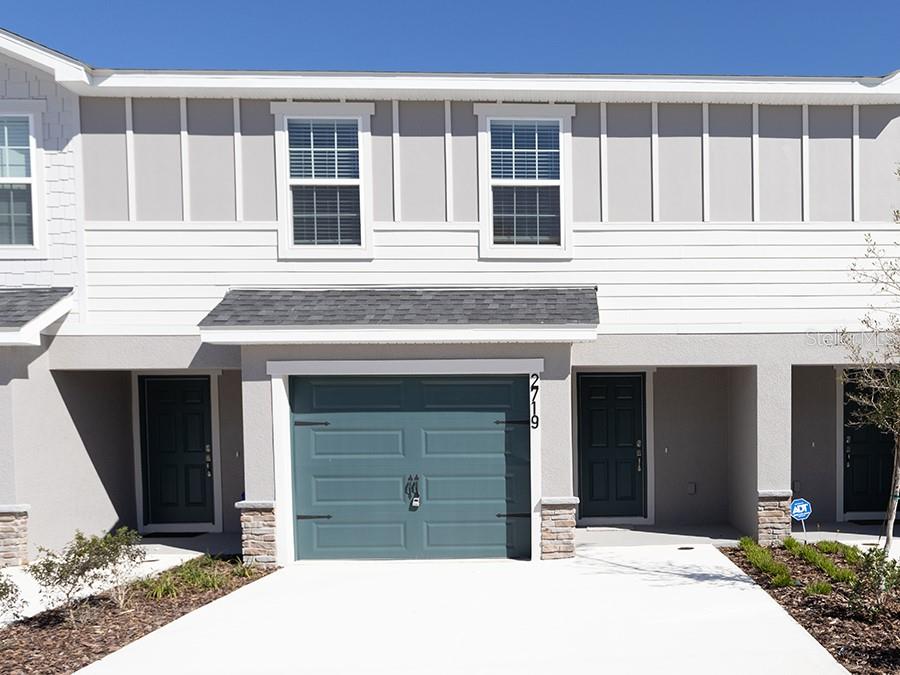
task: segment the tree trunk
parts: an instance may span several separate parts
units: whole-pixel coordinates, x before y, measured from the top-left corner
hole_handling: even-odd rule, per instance
[[[884,549],[886,553],[890,554],[892,544],[894,525],[897,513],[898,499],[898,495],[900,495],[900,437],[895,437],[892,479],[889,500],[887,508],[886,520],[885,545]]]

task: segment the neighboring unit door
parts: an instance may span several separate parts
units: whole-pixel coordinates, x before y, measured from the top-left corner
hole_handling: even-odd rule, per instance
[[[646,474],[644,388],[644,374],[601,375],[595,374],[582,374],[578,376],[579,406],[580,517],[642,517],[646,515],[645,500]]]
[[[212,443],[211,430],[210,380],[208,376],[191,377],[143,376],[139,378],[141,415],[144,525],[193,524],[212,523],[214,519]]]
[[[300,558],[443,558],[528,557],[530,550],[530,475],[527,377],[291,377],[296,555]]]
[[[882,513],[886,510],[890,489],[893,460],[893,439],[891,435],[882,432],[872,425],[859,426],[853,425],[855,405],[846,395],[852,388],[852,383],[845,384],[844,411],[843,457],[844,465],[844,512],[857,512]]]

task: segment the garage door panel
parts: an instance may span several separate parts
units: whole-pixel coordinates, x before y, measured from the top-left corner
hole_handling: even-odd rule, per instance
[[[381,556],[392,551],[399,555],[405,554],[407,546],[407,524],[403,522],[390,522],[374,523],[370,522],[316,523],[311,524],[313,537],[311,542],[314,553],[338,553],[342,557],[354,552],[358,554],[363,553],[374,552]]]
[[[404,482],[399,476],[379,477],[361,475],[357,476],[324,477],[320,476],[313,478],[313,494],[314,504],[330,505],[377,504],[401,504],[405,502],[403,491]]]
[[[526,557],[530,551],[530,518],[507,518],[508,513],[527,514],[530,509],[530,476],[527,377],[444,377],[429,378],[291,378],[292,419],[305,423],[294,427],[294,483],[296,512],[307,516],[297,521],[297,555],[305,558]],[[411,507],[408,479],[417,475],[420,507]],[[370,393],[380,391],[394,396],[388,407]]]
[[[507,482],[505,476],[490,475],[486,476],[458,475],[460,476],[426,476],[424,487],[424,497],[429,504],[444,502],[474,504],[483,504],[487,506],[504,506],[507,500]]]
[[[340,378],[340,380],[332,379],[306,381],[311,411],[372,410],[398,410],[403,407],[404,391],[403,383],[399,381],[363,378]]]
[[[486,409],[497,410],[515,407],[515,381],[511,378],[500,380],[488,378],[476,378],[463,380],[449,378],[447,379],[427,379],[422,381],[422,399],[425,409],[433,409],[437,408],[446,410],[459,409],[473,410]]]
[[[309,433],[309,453],[313,459],[339,459],[359,460],[404,457],[404,437],[402,429],[394,429],[382,430],[371,428],[340,429],[315,430]],[[336,427],[341,422],[335,422]]]

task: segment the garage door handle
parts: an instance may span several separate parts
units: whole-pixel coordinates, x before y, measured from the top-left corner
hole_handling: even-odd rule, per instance
[[[524,512],[522,513],[497,513],[496,516],[498,518],[527,518],[532,515],[528,512]]]
[[[294,423],[295,426],[330,426],[330,422],[326,421],[310,421],[296,420]]]
[[[495,425],[528,425],[532,422],[528,419],[516,420],[504,420],[495,420]]]
[[[333,516],[329,514],[307,515],[304,515],[298,514],[296,517],[297,520],[325,519],[331,519]]]

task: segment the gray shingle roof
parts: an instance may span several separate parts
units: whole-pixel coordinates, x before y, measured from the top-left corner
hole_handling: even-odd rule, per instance
[[[0,288],[0,328],[20,328],[67,296],[72,292],[72,288],[60,287],[47,287],[45,288],[24,288],[8,289]]]
[[[200,327],[261,327],[367,325],[575,325],[596,326],[599,322],[596,289],[592,287],[557,287],[551,288],[382,288],[313,290],[283,289],[233,289],[200,323]]]

